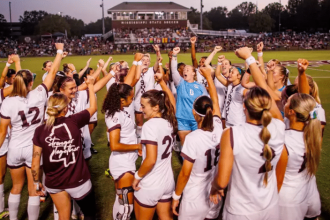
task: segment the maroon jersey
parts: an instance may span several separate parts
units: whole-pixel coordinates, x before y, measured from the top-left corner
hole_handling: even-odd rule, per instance
[[[64,189],[77,187],[90,179],[90,174],[84,158],[83,153],[81,134],[80,128],[88,124],[90,119],[89,111],[85,110],[67,117],[61,117],[56,119],[53,127],[49,129],[45,128],[45,124],[38,127],[35,132],[33,140],[33,144],[42,148],[43,166],[46,178],[45,183],[46,187],[56,189]]]

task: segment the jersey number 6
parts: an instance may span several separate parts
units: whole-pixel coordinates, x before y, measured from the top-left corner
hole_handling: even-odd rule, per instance
[[[38,107],[33,107],[29,109],[28,114],[33,114],[31,113],[35,112],[35,114],[31,122],[32,123],[27,122],[27,119],[25,114],[24,111],[19,111],[18,114],[21,118],[23,123],[22,126],[23,127],[29,127],[31,125],[40,123],[41,119],[37,119],[40,113],[40,111]]]

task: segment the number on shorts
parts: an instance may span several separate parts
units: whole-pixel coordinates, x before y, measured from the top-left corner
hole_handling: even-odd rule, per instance
[[[204,155],[205,155],[207,160],[206,165],[205,169],[204,167],[204,172],[206,172],[212,169],[212,150],[210,149],[206,151]],[[216,166],[218,163],[220,153],[220,149],[216,149],[215,152],[215,157],[213,162],[213,166]]]
[[[40,113],[40,111],[38,107],[33,107],[29,109],[28,114],[33,114],[31,113],[35,112],[35,114],[31,122],[32,123],[27,122],[27,119],[25,114],[24,111],[19,111],[18,114],[21,118],[23,123],[22,126],[23,127],[29,127],[30,125],[37,124],[41,122],[41,119],[37,119]]]
[[[259,169],[259,173],[258,171],[259,175],[261,173],[266,173],[266,163],[264,163]],[[272,152],[272,157],[271,162],[273,160],[276,155],[274,150],[271,148]],[[263,152],[259,155],[263,157]],[[272,171],[273,167],[273,165],[271,168]]]
[[[165,136],[162,142],[163,145],[167,144],[165,143],[168,142],[167,146],[163,154],[162,155],[161,159],[165,159],[170,156],[171,150],[170,152],[171,148],[170,148],[172,145],[173,141],[175,137],[175,135],[172,135],[172,139],[168,134],[167,136]]]
[[[303,158],[303,162],[299,171],[297,172],[299,173],[303,171],[306,167],[306,161],[307,163],[306,158],[306,154],[304,154]]]

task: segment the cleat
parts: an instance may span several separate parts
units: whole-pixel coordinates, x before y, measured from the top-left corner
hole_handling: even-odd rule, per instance
[[[9,217],[9,211],[10,210],[6,209],[4,211],[0,213],[0,219],[3,219]]]

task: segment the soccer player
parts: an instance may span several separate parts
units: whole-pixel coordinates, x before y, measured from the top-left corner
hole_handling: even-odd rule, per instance
[[[215,204],[209,202],[209,194],[212,181],[216,173],[218,160],[220,153],[219,147],[221,135],[223,130],[222,126],[220,109],[218,102],[216,89],[211,75],[212,69],[208,68],[200,68],[201,72],[206,79],[209,86],[209,90],[211,99],[207,96],[201,96],[196,99],[193,106],[193,113],[199,128],[187,135],[180,155],[185,159],[180,173],[178,177],[176,189],[173,193],[172,209],[173,213],[179,216],[179,219],[186,220],[214,219],[218,218],[221,206],[221,203]],[[179,200],[183,192],[183,197],[180,207],[179,214],[177,213],[176,209],[179,204]]]
[[[29,220],[38,219],[40,201],[39,196],[34,193],[33,188],[34,188],[33,184],[31,171],[32,155],[32,151],[33,145],[32,140],[35,129],[42,123],[44,113],[45,103],[47,101],[48,91],[52,85],[62,57],[63,49],[64,44],[56,44],[57,54],[50,71],[43,83],[32,90],[33,82],[33,74],[28,70],[22,70],[18,71],[13,84],[13,90],[9,97],[6,98],[2,104],[1,109],[0,134],[0,147],[4,143],[9,125],[11,125],[11,138],[9,142],[7,158],[7,163],[10,170],[13,186],[10,193],[8,202],[9,206],[10,219],[17,219],[17,215],[19,206],[21,193],[25,180],[25,174],[27,175],[28,181],[29,200],[28,201],[28,210]]]
[[[228,190],[224,207],[223,218],[227,220],[253,219],[258,220],[279,220],[278,192],[277,187],[285,172],[285,167],[277,166],[287,159],[287,152],[284,146],[284,133],[285,127],[282,116],[275,103],[275,101],[269,93],[271,90],[267,85],[257,65],[255,60],[251,55],[249,48],[245,47],[236,51],[237,56],[245,60],[250,68],[254,80],[258,86],[251,88],[244,99],[244,112],[246,115],[246,122],[240,126],[234,126],[223,131],[220,146],[221,152],[218,167],[218,173],[212,185],[211,194],[211,201],[217,204],[219,199],[216,195],[224,196],[224,189],[228,186]]]
[[[33,138],[33,149],[32,172],[34,184],[34,192],[41,195],[40,189],[45,189],[50,194],[59,214],[59,219],[70,219],[71,209],[71,201],[70,197],[76,201],[83,212],[86,220],[90,220],[95,219],[96,210],[95,209],[95,199],[92,190],[92,185],[89,170],[83,154],[83,144],[80,129],[88,124],[91,116],[97,111],[97,105],[94,90],[94,77],[88,76],[86,81],[90,98],[90,107],[78,113],[66,117],[68,110],[69,100],[65,94],[59,93],[55,93],[49,98],[47,109],[48,118],[45,124],[38,127]],[[43,155],[44,170],[45,176],[45,186],[42,185],[39,178],[41,155]]]
[[[134,195],[134,203],[135,215],[138,220],[147,220],[152,219],[156,210],[160,219],[172,219],[171,203],[172,199],[172,193],[175,186],[171,162],[173,144],[177,130],[177,122],[175,116],[175,100],[173,95],[167,87],[163,79],[160,83],[165,90],[161,91],[153,90],[144,93],[141,98],[141,107],[144,117],[148,121],[144,123],[142,130],[141,142],[142,146],[142,155],[143,161],[139,169],[135,174],[133,183]]]

